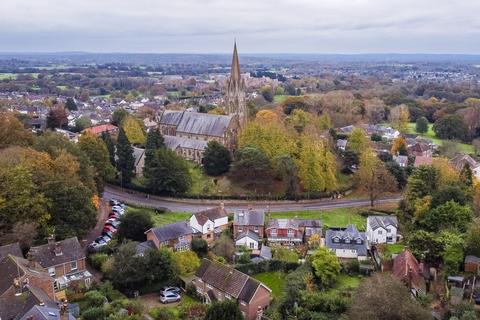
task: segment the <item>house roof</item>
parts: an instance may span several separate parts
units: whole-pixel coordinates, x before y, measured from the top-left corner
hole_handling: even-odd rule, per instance
[[[272,253],[270,247],[266,246],[267,245],[262,245],[260,252],[260,257],[262,257],[264,259],[268,260],[272,259]]]
[[[340,148],[345,148],[347,144],[347,140],[343,139],[338,139],[336,143],[336,146]]]
[[[20,319],[23,320],[49,320],[60,319],[60,312],[59,308],[54,308],[43,306],[34,306]],[[75,316],[74,318],[71,314],[68,314],[68,319],[71,320],[75,320]]]
[[[139,166],[138,165],[141,159],[144,155],[145,153],[145,149],[136,147],[134,145],[133,150],[133,154],[135,161],[135,166]]]
[[[177,127],[181,120],[184,113],[184,111],[165,110],[161,116],[159,123],[160,124],[175,126]]]
[[[267,228],[297,228],[299,227],[299,223],[298,219],[292,219],[282,218],[278,219],[274,218],[275,219],[271,219],[268,221]]]
[[[72,237],[61,241],[57,241],[54,243],[47,243],[47,244],[35,247],[31,247],[29,253],[32,254],[36,261],[44,268],[46,268],[81,259],[85,259],[85,253],[80,244],[77,237]],[[56,247],[60,248],[61,254],[56,255],[55,251]]]
[[[458,155],[450,160],[450,163],[454,166],[456,170],[462,170],[464,166],[468,163],[472,169],[477,167],[478,165],[479,167],[479,163],[470,156],[465,154],[460,154],[462,155]]]
[[[414,167],[418,167],[424,165],[431,165],[433,160],[432,157],[424,156],[416,156],[415,158]]]
[[[243,238],[248,237],[257,242],[260,240],[258,234],[252,231],[248,230],[248,231],[240,233],[236,239],[237,241]]]
[[[23,254],[19,244],[18,242],[14,243],[13,243],[5,245],[0,247],[0,261],[9,254],[14,255],[12,256],[22,257],[23,259]]]
[[[83,133],[88,133],[86,132],[92,133],[96,135],[100,134],[104,132],[110,132],[108,131],[118,130],[118,127],[114,125],[110,124],[102,124],[100,125],[99,125],[87,128],[83,130]]]
[[[243,226],[263,226],[265,221],[265,211],[263,210],[236,210],[234,213],[234,225]]]
[[[408,156],[398,155],[393,157],[394,161],[398,163],[399,164],[403,164],[407,165],[408,163]]]
[[[198,224],[203,225],[209,220],[213,222],[217,219],[223,218],[228,216],[228,215],[225,209],[221,207],[216,207],[208,209],[192,214],[196,217]]]
[[[136,247],[136,254],[138,255],[142,255],[144,254],[146,250],[152,249],[156,249],[155,246],[154,242],[150,240],[148,240],[137,244]]]
[[[176,150],[178,147],[183,148],[203,151],[206,149],[208,142],[203,140],[199,140],[191,139],[175,136],[164,136],[164,142],[167,148],[168,148],[172,150]]]
[[[374,230],[381,227],[385,229],[386,229],[387,226],[393,226],[397,227],[398,225],[398,220],[396,216],[393,216],[384,215],[380,216],[368,216],[367,221],[367,222],[373,230]]]
[[[430,150],[430,148],[428,144],[421,142],[417,142],[411,147],[411,151],[413,152],[422,153],[426,151]]]
[[[180,122],[177,127],[177,132],[188,133],[192,134],[222,137],[229,126],[234,116],[216,115],[206,114],[202,113],[190,112],[185,112]]]
[[[161,242],[175,239],[181,236],[186,236],[194,233],[191,227],[187,221],[181,221],[174,223],[165,225],[148,230],[147,232],[153,232],[157,239]]]
[[[464,262],[466,263],[479,264],[480,266],[480,258],[476,256],[472,255],[467,255]]]
[[[322,221],[318,219],[297,219],[300,227],[317,228],[321,228],[322,226]]]
[[[356,250],[359,256],[366,256],[367,254],[366,238],[364,232],[359,232],[354,225],[348,225],[347,228],[331,228],[326,231],[325,239],[326,247],[330,249],[341,249]],[[332,240],[337,237],[340,241],[336,243]],[[363,242],[360,244],[356,243],[357,238]],[[350,240],[350,243],[345,243],[346,238]]]
[[[408,282],[410,276],[411,280],[412,287],[417,288],[421,287],[422,270],[417,260],[409,250],[405,249],[402,253],[398,254],[395,258],[394,257],[392,275],[397,279],[404,282]]]
[[[202,279],[206,283],[221,291],[226,293],[235,298],[240,299],[248,303],[252,299],[259,285],[264,286],[267,290],[272,291],[260,282],[237,270],[229,267],[220,263],[205,259],[203,259],[200,268],[196,271],[196,276]]]

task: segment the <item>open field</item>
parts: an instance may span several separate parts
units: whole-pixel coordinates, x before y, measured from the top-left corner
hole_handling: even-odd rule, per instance
[[[434,131],[433,130],[433,124],[429,124],[429,128],[428,132],[424,134],[420,134],[419,135],[423,137],[427,138],[431,140],[436,144],[440,146],[441,145],[442,145],[444,140],[437,138]],[[472,145],[463,143],[458,143],[460,150],[463,152],[471,154],[475,153],[475,151]],[[415,128],[416,124],[412,122],[413,123],[409,123],[408,128],[409,132],[407,133],[415,134],[419,134],[414,130],[416,129]]]

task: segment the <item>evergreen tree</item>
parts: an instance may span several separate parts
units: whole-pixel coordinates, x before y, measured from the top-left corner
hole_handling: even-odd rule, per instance
[[[472,171],[470,165],[467,163],[465,163],[460,173],[460,181],[469,187],[473,186],[473,180]]]
[[[67,98],[65,105],[66,108],[70,111],[74,111],[78,109],[76,104],[74,100],[72,99],[74,98]]]
[[[102,140],[104,141],[108,151],[110,163],[114,166],[116,165],[115,160],[115,145],[111,137],[107,132],[103,132],[101,136]]]
[[[216,141],[209,141],[204,153],[203,162],[204,169],[207,174],[213,176],[218,176],[225,173],[229,170],[232,159],[229,150],[222,145]]]
[[[428,120],[424,117],[420,117],[416,122],[416,132],[421,134],[424,133],[428,132]]]
[[[155,130],[150,130],[147,135],[145,149],[145,167],[149,167],[150,166],[155,153],[159,148],[165,147],[164,139],[159,130],[160,129],[153,129]]]
[[[116,150],[117,152],[117,170],[120,172],[122,181],[126,183],[130,183],[134,175],[133,171],[134,169],[135,161],[133,153],[133,149],[122,127],[121,129],[120,127]]]

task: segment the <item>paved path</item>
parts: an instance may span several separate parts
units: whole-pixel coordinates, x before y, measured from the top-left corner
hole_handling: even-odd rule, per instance
[[[104,193],[104,200],[108,200],[112,198],[133,205],[159,209],[164,208],[176,212],[195,212],[202,209],[219,205],[222,201],[186,199],[176,199],[151,196],[147,198],[146,194],[123,190],[113,187],[106,186]],[[251,206],[268,209],[273,212],[280,212],[306,210],[333,209],[337,208],[358,207],[363,207],[371,205],[369,200],[335,199],[322,199],[320,200],[306,200],[297,202],[291,201],[250,201],[232,200],[224,201],[225,208],[230,211],[240,209],[245,209]],[[398,202],[400,198],[399,194],[376,201],[377,204]]]

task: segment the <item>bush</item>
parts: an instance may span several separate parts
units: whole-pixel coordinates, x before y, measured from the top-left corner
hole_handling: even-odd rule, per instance
[[[101,253],[97,253],[89,256],[89,261],[92,267],[95,269],[100,271],[102,267],[103,264],[107,261],[109,257],[107,254]]]
[[[246,264],[251,262],[250,253],[248,252],[244,252],[240,257],[238,261],[241,264]]]
[[[163,308],[155,308],[150,311],[150,315],[156,320],[169,320],[174,319],[176,318],[172,310],[171,309]]]
[[[280,271],[286,273],[296,269],[300,266],[298,262],[290,262],[278,260],[264,260],[257,263],[249,263],[236,266],[236,269],[244,273],[251,275],[266,272]]]
[[[194,238],[191,243],[191,250],[197,254],[200,258],[202,258],[206,256],[208,252],[208,246],[207,242],[203,239],[199,238]]]
[[[103,306],[104,303],[106,298],[103,294],[96,290],[93,290],[86,293],[85,293],[84,297],[85,305],[88,307],[92,308],[99,307]]]
[[[82,313],[82,319],[85,320],[94,320],[103,319],[107,316],[108,316],[107,312],[101,307],[96,307],[94,308],[90,308],[86,310]]]

